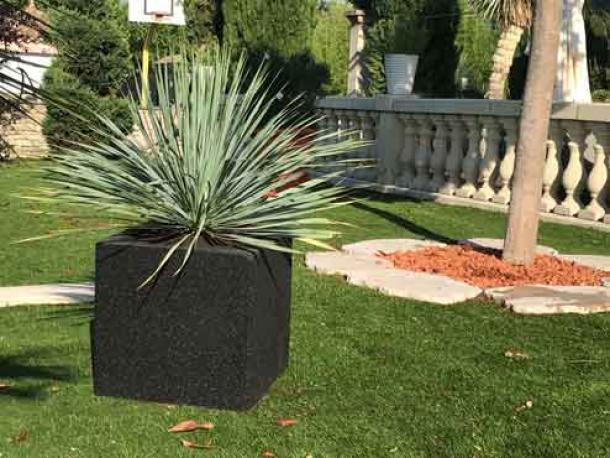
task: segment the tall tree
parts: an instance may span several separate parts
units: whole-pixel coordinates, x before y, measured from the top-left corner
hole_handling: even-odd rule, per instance
[[[516,50],[526,29],[531,26],[532,16],[532,0],[470,0],[472,7],[483,16],[499,23],[501,28],[501,33],[493,59],[493,68],[490,76],[487,97],[491,99],[505,99],[506,85]]]
[[[520,124],[520,135],[517,147],[516,166],[503,256],[506,261],[516,264],[528,264],[533,261],[535,254],[539,221],[539,206],[545,159],[545,146],[548,135],[554,84],[555,80],[560,32],[562,2],[557,0],[537,0],[535,7],[535,18],[533,26],[533,39]]]

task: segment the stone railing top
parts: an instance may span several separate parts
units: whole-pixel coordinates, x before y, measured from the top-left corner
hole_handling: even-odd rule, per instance
[[[401,96],[378,95],[374,97],[328,97],[319,99],[315,105],[319,108],[342,110],[354,110],[379,111],[405,113],[434,113],[452,115],[467,115],[516,117],[520,115],[521,107],[521,101],[509,101],[474,99],[422,99],[415,97]],[[553,105],[552,118],[560,120],[573,120],[580,121],[610,123],[610,104],[606,103],[580,104],[562,103]]]

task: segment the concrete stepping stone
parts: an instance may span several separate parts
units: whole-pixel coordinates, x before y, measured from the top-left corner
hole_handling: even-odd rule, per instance
[[[394,268],[391,263],[373,255],[359,254],[353,254],[342,252],[312,252],[307,254],[306,259],[307,267],[321,274],[334,275],[341,275],[351,284],[375,289],[384,294],[426,302],[432,302],[447,305],[466,301],[482,294],[482,290],[480,289],[444,276],[413,272]]]
[[[366,286],[387,295],[420,301],[448,305],[463,302],[480,296],[483,291],[476,287],[457,281],[445,276],[410,271],[392,268],[381,272],[353,272],[347,276],[348,283],[359,286]]]
[[[599,270],[610,272],[610,256],[588,255],[559,255],[558,257],[561,259],[572,262]]]
[[[94,283],[79,283],[75,284],[54,284],[30,286],[6,287],[0,288],[0,308],[22,305],[63,305],[76,304],[94,301],[95,292]]]
[[[504,248],[504,239],[480,238],[473,238],[459,241],[459,244],[466,245],[472,245],[476,247],[493,249],[500,250]],[[544,254],[552,256],[558,255],[558,251],[551,247],[541,245],[537,245],[537,254]]]
[[[517,314],[535,315],[564,314],[568,313],[583,314],[590,314],[610,311],[610,288],[589,286],[558,286],[533,285],[529,286],[507,287],[489,289],[485,291],[486,295],[500,304]]]
[[[350,254],[371,255],[375,255],[380,252],[389,253],[400,251],[409,251],[427,247],[440,247],[446,245],[443,243],[427,240],[407,239],[377,239],[373,240],[369,240],[346,245],[342,246],[343,251]]]
[[[368,272],[373,272],[377,270],[384,271],[392,267],[391,263],[383,259],[374,256],[358,255],[354,255],[342,252],[311,252],[306,255],[305,263],[307,267],[316,272],[321,274],[332,275],[341,275],[347,277],[348,274],[361,271]]]

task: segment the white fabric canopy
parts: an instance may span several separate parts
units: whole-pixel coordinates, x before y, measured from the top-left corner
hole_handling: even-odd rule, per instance
[[[558,61],[557,75],[554,94],[554,102],[591,103],[587,55],[585,25],[583,13],[584,0],[563,0],[563,13]]]

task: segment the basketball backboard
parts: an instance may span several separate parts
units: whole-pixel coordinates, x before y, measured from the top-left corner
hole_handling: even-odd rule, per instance
[[[129,0],[129,21],[134,22],[174,25],[185,25],[185,17],[184,13],[183,0]]]

